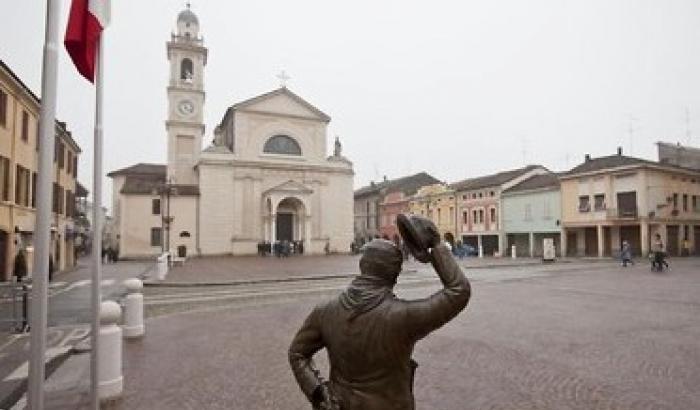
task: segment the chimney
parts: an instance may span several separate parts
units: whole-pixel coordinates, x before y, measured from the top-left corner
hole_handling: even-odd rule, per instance
[[[585,162],[589,162],[591,159],[591,158],[590,154],[586,154],[585,157]]]
[[[617,150],[617,154],[618,156],[622,156],[623,151],[622,147],[618,147]]]

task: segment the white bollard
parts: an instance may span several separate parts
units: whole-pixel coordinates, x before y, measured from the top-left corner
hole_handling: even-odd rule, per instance
[[[143,286],[143,282],[138,279],[135,278],[124,281],[124,286],[126,287],[128,294],[125,298],[124,303],[124,317],[123,332],[125,338],[133,338],[142,337],[145,332],[144,321],[143,296],[142,292]]]
[[[516,251],[516,247],[517,246],[513,245],[511,247],[511,257],[514,259],[516,259],[517,255]]]
[[[480,245],[478,247],[478,254],[479,258],[483,258],[484,254],[483,256],[483,247],[484,246]]]
[[[117,324],[121,316],[121,307],[115,301],[106,301],[101,303],[100,314],[99,349],[98,356],[99,363],[98,370],[98,396],[101,401],[111,400],[121,397],[123,390],[122,361],[122,330]]]
[[[157,257],[157,267],[156,271],[157,279],[161,281],[164,280],[167,275],[168,271],[168,263],[169,255],[167,252]]]

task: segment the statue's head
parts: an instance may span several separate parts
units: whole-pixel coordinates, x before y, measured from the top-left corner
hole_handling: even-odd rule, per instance
[[[363,254],[360,260],[360,270],[362,275],[371,277],[376,279],[387,286],[393,286],[401,270],[403,260],[403,256],[400,250],[393,242],[382,239],[375,239],[363,246]]]

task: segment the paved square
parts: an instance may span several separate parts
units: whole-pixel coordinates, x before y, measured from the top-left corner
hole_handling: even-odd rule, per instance
[[[700,348],[700,259],[673,259],[671,273],[653,274],[645,262],[625,270],[614,263],[583,263],[467,270],[467,275],[473,279],[473,297],[465,313],[418,344],[414,356],[419,364],[415,387],[417,408],[447,410],[526,409],[700,409]],[[286,350],[293,334],[314,303],[339,291],[327,289],[320,293],[284,295],[282,291],[254,298],[236,299],[224,307],[187,313],[165,313],[147,320],[147,335],[143,340],[125,344],[125,384],[124,399],[113,407],[121,409],[310,409],[289,371]],[[399,287],[397,293],[404,298],[424,296],[438,288],[436,280],[408,283]],[[325,369],[325,353],[318,356]]]

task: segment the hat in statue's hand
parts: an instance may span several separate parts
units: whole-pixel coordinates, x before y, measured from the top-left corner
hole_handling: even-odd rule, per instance
[[[425,263],[430,261],[429,249],[437,245],[440,241],[440,235],[436,227],[432,221],[424,217],[413,215],[398,214],[397,219],[397,226],[405,244],[413,256],[421,262]]]

